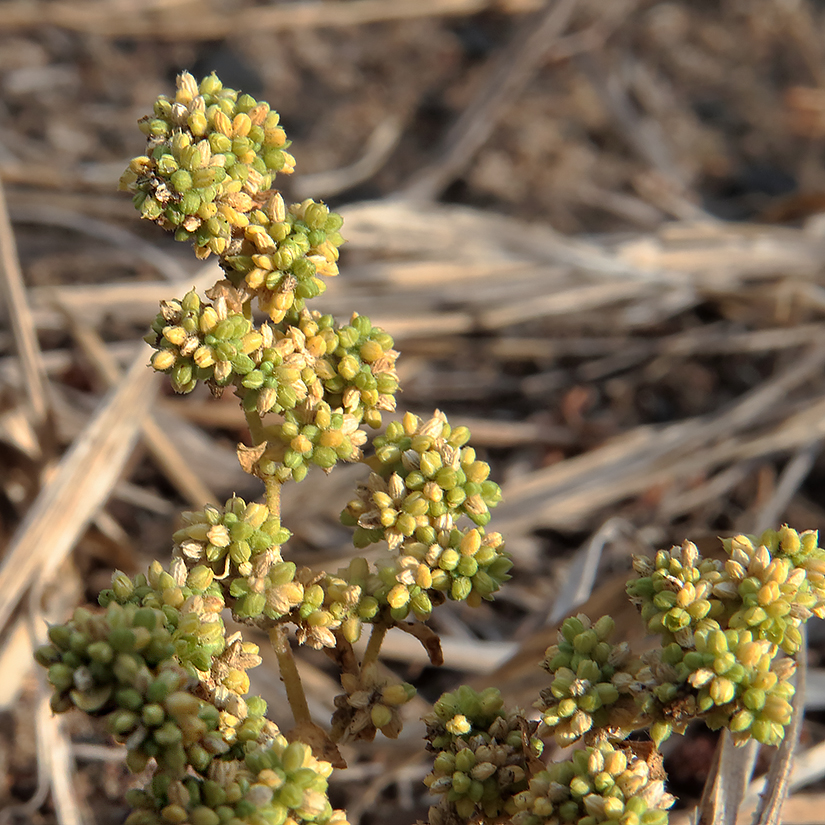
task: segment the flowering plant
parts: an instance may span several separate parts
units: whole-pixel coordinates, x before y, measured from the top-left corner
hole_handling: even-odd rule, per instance
[[[49,628],[50,643],[36,652],[53,688],[52,707],[105,717],[112,735],[126,746],[129,769],[149,772],[146,786],[129,792],[129,825],[344,824],[347,815],[330,804],[326,784],[332,769],[346,767],[336,745],[351,740],[398,736],[414,687],[382,675],[376,664],[386,632],[396,626],[424,640],[435,664],[441,659],[436,635],[422,624],[446,599],[476,605],[493,598],[512,566],[500,534],[485,529],[501,492],[469,444],[470,433],[438,411],[425,421],[408,412],[382,426],[399,387],[392,337],[361,314],[342,322],[309,307],[338,271],[342,218],[312,199],[288,206],[274,185],[277,174],[290,174],[296,165],[278,115],[267,104],[223,86],[214,74],[200,81],[182,73],[174,98],[160,97],[140,125],[148,140],[146,154],[133,160],[120,180],[142,216],[193,245],[198,258],[216,255],[224,277],[206,292],[163,302],[149,334],[153,369],[168,374],[175,392],[188,393],[204,382],[215,396],[233,390],[245,412],[251,443],[238,447],[240,466],[263,483],[263,502],[231,498],[222,506],[183,513],[168,566],[156,562],[135,578],[118,571],[99,599],[103,612],[78,607],[69,623]],[[658,744],[694,719],[731,730],[735,740],[778,744],[790,717],[791,682],[802,621],[825,610],[825,555],[814,534],[785,529],[726,540],[727,563],[702,559],[692,543],[634,562],[638,576],[627,588],[650,632],[662,638],[659,648],[640,656],[612,640],[613,619],[568,618],[543,663],[550,676],[537,704],[540,720],[504,708],[499,691],[462,688],[441,697],[425,720],[435,766],[425,782],[440,799],[430,810],[431,825],[490,821],[534,825],[568,822],[661,825],[674,798],[665,792]],[[344,570],[318,572],[289,561],[289,529],[281,523],[280,489],[343,462],[366,464],[367,477],[341,515],[357,549],[382,542],[387,552],[375,563],[355,556]],[[225,611],[237,622],[266,631],[276,654],[295,726],[283,733],[266,716],[266,702],[250,692],[248,670],[260,664],[259,647],[225,628]],[[342,690],[327,728],[311,720],[289,633],[300,643],[326,650],[339,669]],[[584,744],[567,760],[547,764],[540,759],[543,739],[552,735],[559,745]],[[653,745],[629,743],[628,734],[649,727]],[[353,647],[366,628],[370,638],[360,659]]]

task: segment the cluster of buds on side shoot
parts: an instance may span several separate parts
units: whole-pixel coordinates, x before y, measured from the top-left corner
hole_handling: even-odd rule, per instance
[[[702,718],[711,728],[728,727],[739,745],[751,738],[768,745],[778,745],[791,718],[792,676],[801,639],[800,626],[809,616],[825,614],[825,551],[819,547],[816,531],[800,533],[786,526],[779,531],[769,530],[759,537],[742,535],[721,541],[728,558],[725,562],[702,558],[693,542],[658,552],[655,559],[637,558],[633,563],[639,577],[628,585],[628,594],[638,606],[649,631],[661,636],[661,647],[644,656],[644,665],[636,677],[648,687],[636,697],[644,714],[653,719],[651,733],[658,743],[674,731],[681,732],[691,719]]]
[[[509,805],[514,825],[554,825],[558,823],[576,823],[582,825],[619,822],[625,825],[667,825],[669,809],[676,799],[665,791],[661,757],[656,751],[643,755],[644,750],[635,743],[612,744],[605,742],[575,752],[570,759],[553,763],[532,777],[528,789],[514,796]]]
[[[541,743],[534,735],[536,724],[527,722],[520,711],[506,712],[499,691],[491,687],[479,693],[463,685],[457,691],[445,694],[435,703],[432,713],[426,717],[428,748],[436,754],[433,770],[425,779],[425,783],[439,798],[438,804],[430,808],[430,825],[441,825],[445,823],[492,820],[511,812],[512,798],[527,788],[531,764],[541,752]]]
[[[541,666],[551,675],[536,704],[542,719],[535,732],[517,713],[507,715],[495,690],[477,694],[467,688],[442,696],[427,720],[430,748],[436,751],[435,768],[425,781],[440,801],[430,810],[430,825],[506,820],[514,825],[593,825],[616,822],[626,825],[665,825],[674,799],[665,789],[660,743],[674,732],[683,732],[690,721],[700,720],[712,729],[727,728],[735,745],[752,740],[771,746],[782,742],[792,714],[794,656],[800,651],[800,626],[810,615],[825,615],[825,554],[814,531],[799,533],[787,526],[755,536],[742,535],[721,541],[728,560],[703,559],[693,542],[658,552],[654,559],[635,557],[636,578],[626,588],[649,632],[660,636],[661,646],[638,655],[625,642],[613,643],[614,621],[607,615],[595,621],[583,614],[564,620]],[[545,764],[536,759],[542,740],[552,734],[558,746],[579,745],[571,756]],[[511,732],[495,751],[504,763],[489,759],[492,729],[507,720]],[[501,782],[500,764],[519,765],[515,783]],[[629,734],[649,730],[650,742],[628,741]]]
[[[581,738],[603,738],[607,729],[615,736],[625,735],[635,729],[637,714],[635,696],[640,688],[637,676],[642,664],[631,652],[626,641],[615,645],[609,641],[615,627],[613,619],[606,615],[594,623],[584,614],[563,621],[558,634],[558,643],[547,649],[543,666],[552,676],[549,686],[541,691],[538,707],[542,713],[543,730],[553,734],[559,746],[566,746]]]

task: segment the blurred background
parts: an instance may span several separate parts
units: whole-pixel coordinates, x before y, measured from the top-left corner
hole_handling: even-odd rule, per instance
[[[825,270],[825,4],[816,0],[612,0],[289,0],[0,0],[0,172],[6,208],[0,210],[0,675],[0,822],[118,823],[127,815],[121,796],[131,781],[119,751],[88,718],[51,719],[30,654],[46,628],[108,585],[113,567],[136,573],[156,557],[167,561],[180,510],[260,490],[237,466],[234,452],[245,426],[233,398],[175,397],[140,370],[138,342],[163,300],[212,283],[218,273],[152,225],[141,225],[116,179],[145,143],[135,124],[182,71],[217,72],[226,84],[272,103],[293,142],[297,174],[280,182],[286,199],[321,198],[345,216],[341,275],[312,307],[339,315],[366,314],[396,337],[404,408],[426,417],[437,407],[468,426],[506,496],[490,525],[504,534],[516,562],[514,577],[493,605],[444,607],[434,617],[449,666],[436,672],[407,638],[387,638],[387,664],[421,691],[401,740],[346,751],[351,768],[333,778],[335,804],[348,806],[353,824],[426,817],[419,716],[441,691],[467,681],[501,686],[508,701],[529,708],[543,682],[537,664],[559,619],[585,601],[593,618],[609,611],[630,641],[641,635],[622,590],[631,556],[692,538],[712,554],[721,536],[789,523],[799,530],[825,528]],[[337,517],[364,472],[357,466],[289,488],[284,511],[295,562],[336,569],[354,552]],[[803,787],[784,822],[821,822],[825,768],[825,632],[811,629]],[[669,749],[672,789],[686,807],[702,787],[716,740],[698,730]],[[301,651],[315,719],[325,723],[337,688],[322,655]],[[278,724],[290,725],[274,665],[253,672]]]

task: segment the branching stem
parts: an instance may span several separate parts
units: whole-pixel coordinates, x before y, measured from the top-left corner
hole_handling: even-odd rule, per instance
[[[369,641],[363,657],[362,665],[362,669],[371,663],[377,661],[381,646],[388,630],[389,626],[383,623],[373,624]]]
[[[256,411],[245,411],[245,416],[247,424],[249,428],[253,443],[256,446],[262,443],[266,440],[265,432],[261,418]]]
[[[291,708],[296,725],[303,723],[311,723],[311,717],[305,694],[292,650],[288,638],[286,626],[278,625],[269,630],[269,637],[278,660],[281,678],[284,683],[289,704]]]

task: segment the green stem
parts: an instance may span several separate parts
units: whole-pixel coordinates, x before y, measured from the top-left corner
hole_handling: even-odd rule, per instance
[[[285,686],[288,701],[291,708],[296,725],[304,723],[311,723],[311,717],[304,690],[288,638],[286,627],[278,625],[269,630],[269,637],[278,660],[281,678]]]
[[[372,626],[370,638],[362,660],[362,669],[371,663],[377,661],[381,646],[388,630],[389,626],[382,623],[377,623]]]
[[[266,505],[271,515],[280,519],[281,505],[281,500],[280,496],[282,483],[274,477],[268,476],[264,479],[266,494]]]
[[[252,437],[253,445],[257,446],[267,440],[264,428],[261,417],[254,411],[245,411],[245,416],[250,433]]]

